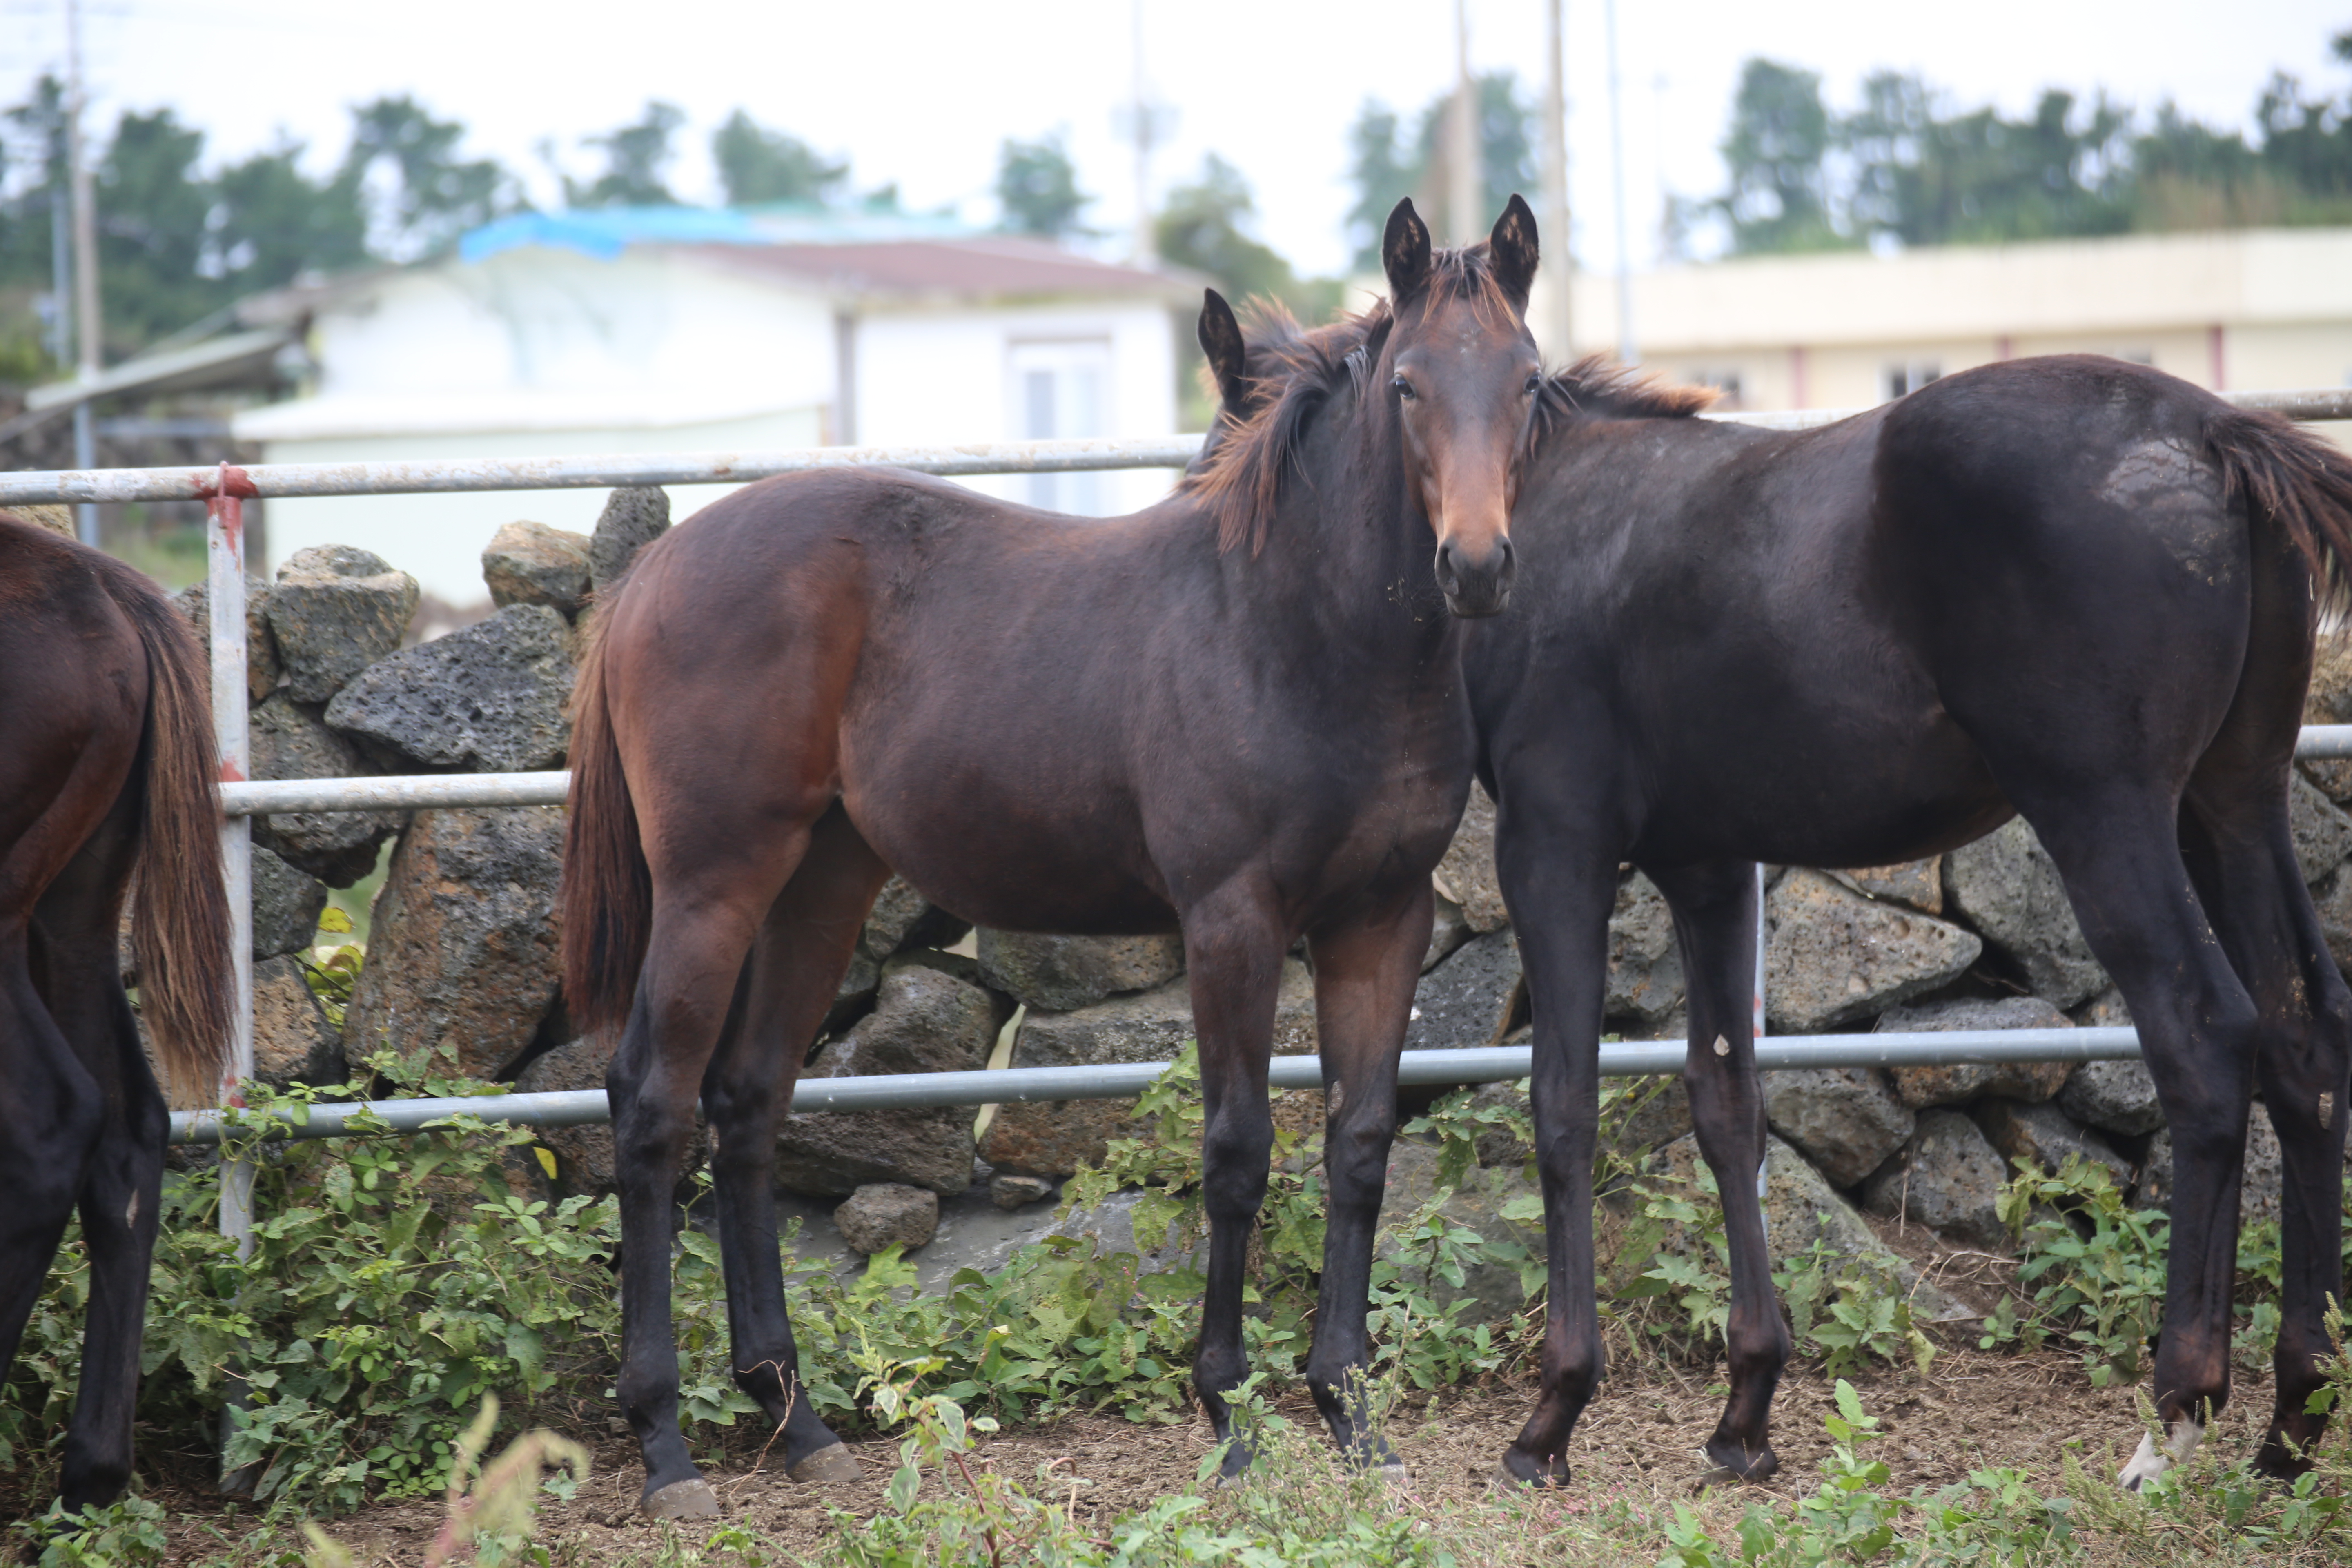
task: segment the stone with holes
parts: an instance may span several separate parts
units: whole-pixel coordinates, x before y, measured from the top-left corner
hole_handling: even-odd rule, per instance
[[[292,1083],[331,1085],[342,1081],[344,1076],[340,1037],[310,989],[299,963],[289,955],[257,962],[254,971],[255,1078],[281,1088]]]
[[[940,1222],[940,1194],[928,1188],[885,1183],[862,1185],[834,1211],[834,1220],[847,1246],[864,1255],[876,1254],[894,1246],[908,1251],[926,1246],[937,1233]]]
[[[247,581],[247,679],[249,701],[259,703],[277,688],[284,673],[274,636],[268,625],[268,611],[270,585],[258,577],[249,576]],[[173,595],[170,601],[193,627],[201,647],[210,648],[209,582],[201,581]],[[257,773],[256,777],[274,776]]]
[[[665,491],[656,486],[614,489],[600,514],[590,545],[590,574],[592,590],[602,595],[622,579],[640,549],[667,531],[670,525],[670,505]]]
[[[2073,1068],[2064,1062],[2013,1062],[2010,1063],[1906,1067],[1891,1069],[1890,1076],[1896,1094],[1914,1110],[1966,1103],[1989,1093],[2025,1101],[2047,1100],[2059,1091]],[[1877,1022],[1876,1032],[1937,1032],[2074,1027],[2072,1020],[2039,996],[1956,999],[1891,1010]]]
[[[1412,1050],[1486,1047],[1497,1038],[1523,972],[1512,932],[1505,929],[1477,937],[1419,980],[1404,1047]]]
[[[570,619],[579,611],[590,585],[590,537],[527,520],[501,526],[482,554],[483,575],[494,605],[500,607],[517,604],[546,605]]]
[[[554,1001],[559,975],[562,807],[532,807],[419,810],[399,843],[374,905],[368,954],[346,1019],[345,1049],[352,1060],[387,1046],[407,1057],[441,1051],[466,1075],[492,1079],[523,1057]]]
[[[1772,1032],[1808,1034],[1864,1017],[1947,984],[1966,972],[1982,950],[1975,934],[1906,907],[1865,898],[1811,869],[1792,869],[1781,877],[1768,895],[1767,994]]]
[[[1763,1074],[1767,1115],[1771,1129],[1806,1156],[1837,1187],[1853,1187],[1908,1140],[1916,1125],[1913,1112],[1897,1098],[1877,1068],[1850,1068],[1788,1070]]]
[[[325,723],[387,758],[426,769],[495,772],[545,770],[560,765],[568,749],[572,731],[567,706],[574,676],[568,629],[561,615],[542,605],[512,605],[478,623],[379,661],[348,684],[325,709]]]
[[[1609,1017],[1633,1017],[1654,1026],[1672,1016],[1684,1004],[1685,982],[1670,910],[1663,895],[1643,873],[1633,871],[1620,884],[1608,926],[1608,964],[1604,1013]]]
[[[2105,1131],[2130,1136],[2150,1133],[2164,1123],[2164,1115],[2151,1075],[2144,1063],[2136,1059],[2085,1062],[2074,1068],[2057,1098],[2057,1106],[2074,1121]]]
[[[1947,859],[1944,886],[1954,906],[1992,945],[2021,965],[2034,993],[2061,1008],[2073,1007],[2105,988],[2109,982],[2084,937],[2053,861],[2024,819],[2015,818],[1981,838],[1953,852]]]
[[[329,894],[324,883],[290,866],[269,850],[257,847],[251,852],[252,921],[252,952],[257,962],[303,952],[316,942],[318,923]]]
[[[289,864],[333,887],[348,887],[374,870],[383,844],[399,831],[405,816],[401,811],[285,813],[252,819],[254,843],[271,850]],[[320,779],[362,776],[373,772],[352,743],[323,723],[319,708],[296,703],[289,693],[280,689],[251,710],[249,726],[253,778],[263,780]]]
[[[2027,1103],[1992,1096],[1977,1103],[1973,1114],[1989,1142],[2018,1169],[2020,1161],[2054,1173],[2072,1157],[2106,1167],[2119,1189],[2127,1189],[2133,1177],[2133,1166],[2097,1133],[2081,1126],[2053,1102]]]
[[[1919,1114],[1914,1133],[1900,1151],[1864,1181],[1862,1205],[1869,1213],[1900,1216],[1927,1225],[1956,1241],[1993,1251],[2006,1248],[2007,1234],[1997,1215],[1997,1199],[2010,1173],[2005,1163],[1970,1118],[1951,1110],[1931,1109]]]
[[[864,1185],[886,1183],[921,1187],[944,1195],[961,1193],[970,1184],[974,1153],[974,1109],[969,1106],[860,1112],[787,1114],[777,1138],[776,1183],[793,1192],[843,1196]],[[936,968],[896,961],[881,975],[874,1009],[841,1037],[827,1044],[802,1076],[803,1080],[915,1072],[978,1070],[985,1067],[1000,1020],[995,1002],[986,991]]]
[[[1180,973],[1184,963],[1181,936],[1084,937],[981,930],[976,943],[981,971],[988,984],[1034,1009],[1063,1013],[1083,1008],[1114,995],[1149,990]]]
[[[399,646],[421,597],[416,579],[369,552],[341,544],[299,550],[280,569],[267,601],[266,613],[293,698],[304,703],[325,704],[365,668],[392,654]]]
[[[1508,914],[1501,895],[1495,858],[1496,807],[1482,785],[1475,783],[1454,837],[1435,872],[1441,891],[1459,905],[1470,931],[1481,934],[1498,931],[1507,923]]]

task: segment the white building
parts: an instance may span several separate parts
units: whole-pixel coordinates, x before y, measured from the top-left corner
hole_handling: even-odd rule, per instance
[[[2149,364],[2215,391],[2352,386],[2352,228],[2296,228],[1934,247],[1882,256],[1863,252],[1746,258],[1670,268],[1633,277],[1630,290],[1634,342],[1643,363],[1675,378],[1722,386],[1728,407],[1763,410],[1853,407],[1877,404],[1943,374],[1999,359],[2058,353],[2099,353]],[[1575,333],[1580,350],[1618,342],[1614,279],[1584,272],[1574,280]]]
[[[1160,437],[1177,428],[1174,331],[1200,299],[1197,281],[1093,261],[1036,240],[974,233],[950,222],[898,216],[657,209],[518,216],[475,232],[453,258],[287,292],[268,303],[283,318],[305,317],[317,384],[307,396],[240,413],[234,430],[275,463],[750,449],[1090,436]],[[522,517],[583,531],[593,525],[604,491],[551,491],[278,500],[266,504],[268,569],[304,546],[337,542],[367,547],[417,576],[427,593],[454,606],[483,602],[478,555],[497,527]],[[1100,514],[1136,509],[1166,492],[1171,473],[1141,472],[977,479],[974,487],[1057,510]],[[681,487],[673,496],[680,516],[723,492],[723,487]]]

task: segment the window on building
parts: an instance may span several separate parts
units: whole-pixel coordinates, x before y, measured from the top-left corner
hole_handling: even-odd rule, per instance
[[[1108,422],[1109,343],[1102,340],[1015,342],[1010,350],[1011,405],[1015,439],[1048,439],[1094,437],[1105,434]],[[1088,472],[1026,475],[1023,499],[1032,505],[1070,513],[1098,516],[1104,510],[1101,475]]]
[[[1900,398],[1937,379],[1941,374],[1939,365],[1935,362],[1911,361],[1889,364],[1884,368],[1883,378],[1885,399],[1890,400]]]
[[[1684,374],[1684,380],[1696,384],[1714,388],[1720,395],[1716,406],[1722,411],[1734,411],[1744,407],[1742,375],[1738,367],[1702,367],[1688,368]]]

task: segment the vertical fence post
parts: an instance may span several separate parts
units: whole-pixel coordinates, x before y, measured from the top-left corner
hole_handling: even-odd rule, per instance
[[[256,493],[246,473],[224,461],[208,499],[208,629],[212,701],[221,781],[227,783],[249,779],[247,600],[242,500]],[[232,1047],[217,1094],[224,1109],[244,1105],[243,1088],[254,1070],[250,818],[226,815],[219,828],[231,926],[235,1004]],[[219,1231],[234,1242],[240,1260],[252,1254],[252,1163],[240,1160],[226,1163],[221,1171]],[[243,1398],[241,1383],[232,1379],[222,1417],[222,1441],[226,1444]],[[223,1489],[231,1491],[249,1490],[250,1479],[224,1471]]]

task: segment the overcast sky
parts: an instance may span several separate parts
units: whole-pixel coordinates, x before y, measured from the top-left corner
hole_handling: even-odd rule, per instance
[[[862,4],[681,0],[634,5],[462,0],[85,0],[91,91],[103,127],[122,109],[169,105],[210,133],[213,157],[236,157],[289,137],[308,143],[321,166],[341,153],[351,104],[404,91],[472,128],[471,147],[526,174],[542,205],[555,199],[542,146],[582,174],[594,167],[578,138],[635,118],[649,97],[674,101],[690,117],[672,185],[687,200],[715,200],[708,133],[736,106],[849,160],[860,188],[895,180],[909,205],[988,220],[999,143],[1065,131],[1098,228],[1128,230],[1136,206],[1131,155],[1114,132],[1115,110],[1131,92],[1136,0]],[[1757,53],[1822,72],[1832,107],[1850,105],[1865,73],[1885,67],[1922,72],[1956,103],[2025,110],[2046,85],[2107,92],[2146,110],[2168,97],[2207,121],[2241,127],[2274,68],[2341,96],[2348,72],[2327,57],[2327,37],[2352,25],[2352,0],[1993,0],[1929,6],[1892,0],[1621,0],[1619,20],[1629,230],[1637,265],[1654,246],[1662,191],[1710,195],[1723,181],[1716,151],[1741,61]],[[1413,111],[1450,85],[1454,68],[1453,8],[1440,0],[1139,0],[1148,72],[1154,93],[1176,110],[1174,142],[1155,159],[1155,184],[1189,176],[1211,150],[1242,168],[1257,195],[1263,236],[1308,273],[1344,266],[1349,127],[1367,97]],[[1580,260],[1606,266],[1613,252],[1603,18],[1601,0],[1567,0],[1571,197]],[[1515,69],[1534,90],[1542,81],[1543,0],[1470,0],[1473,68]],[[0,0],[0,91],[10,103],[64,57],[60,0]]]

